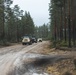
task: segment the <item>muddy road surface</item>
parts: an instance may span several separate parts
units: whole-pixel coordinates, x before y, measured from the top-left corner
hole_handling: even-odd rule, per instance
[[[50,75],[44,72],[39,68],[41,68],[45,65],[47,65],[49,63],[55,63],[53,62],[63,59],[67,58],[65,57],[67,56],[59,55],[48,55],[40,54],[40,51],[43,50],[45,45],[47,44],[48,45],[49,44],[48,41],[42,41],[44,42],[36,43],[35,43],[31,45],[24,45],[18,44],[20,45],[11,46],[3,48],[0,48],[0,75]]]

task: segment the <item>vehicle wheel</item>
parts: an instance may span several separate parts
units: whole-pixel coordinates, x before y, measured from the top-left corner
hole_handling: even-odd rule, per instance
[[[24,45],[24,43],[21,44]]]
[[[32,45],[32,42],[29,42],[29,45]]]
[[[37,43],[37,42],[38,41],[34,42]]]
[[[42,40],[39,40],[39,42],[42,42]]]
[[[24,44],[27,45],[27,43]]]

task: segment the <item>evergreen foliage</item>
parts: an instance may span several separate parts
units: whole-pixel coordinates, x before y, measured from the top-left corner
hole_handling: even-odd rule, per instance
[[[35,28],[35,36],[37,36],[39,38],[43,38],[45,40],[50,38],[49,34],[50,35],[49,25],[47,24],[43,24],[43,25],[38,27],[37,25]]]
[[[0,0],[0,44],[1,42],[1,41],[8,42],[17,42],[21,41],[21,37],[22,37],[27,34],[29,35],[33,35],[34,34],[35,26],[32,18],[29,12],[25,12],[25,14],[23,14],[24,11],[19,9],[21,8],[17,5],[16,5],[12,8],[10,7],[13,2],[12,0]]]
[[[76,21],[75,17],[76,19],[75,11],[74,11],[76,7],[75,8],[76,4],[76,0],[50,0],[49,8],[50,22],[51,34],[51,38],[53,42],[55,47],[56,47],[56,45],[60,44],[64,41],[66,44],[68,41],[68,47],[72,47],[73,46],[74,48],[76,39],[75,36],[76,38],[75,34],[76,30],[75,25],[75,19]],[[73,45],[72,43],[73,41]]]

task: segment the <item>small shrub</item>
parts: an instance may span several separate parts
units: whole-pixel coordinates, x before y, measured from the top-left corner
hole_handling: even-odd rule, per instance
[[[68,46],[68,42],[62,41],[60,44],[60,46],[64,46],[64,47]]]

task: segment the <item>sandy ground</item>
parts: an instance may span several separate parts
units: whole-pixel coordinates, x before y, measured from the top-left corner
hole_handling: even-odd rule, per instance
[[[67,72],[69,72],[73,74],[74,75],[76,75],[75,66],[73,62],[76,57],[76,52],[74,51],[67,51],[57,50],[53,48],[51,50],[49,47],[50,43],[47,41],[42,41],[44,42],[35,43],[31,45],[23,45],[19,44],[19,45],[12,46],[1,48],[0,49],[0,75],[62,75]]]

